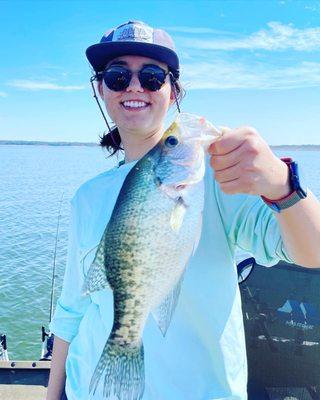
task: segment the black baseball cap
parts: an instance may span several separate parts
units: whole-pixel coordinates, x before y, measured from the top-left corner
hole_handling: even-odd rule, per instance
[[[89,46],[86,51],[86,55],[95,72],[102,72],[108,62],[117,57],[124,55],[136,55],[148,57],[166,63],[176,79],[179,79],[179,60],[175,50],[174,43],[171,37],[163,29],[155,29],[143,22],[139,21],[130,21],[126,23],[107,31],[103,36],[99,43]]]

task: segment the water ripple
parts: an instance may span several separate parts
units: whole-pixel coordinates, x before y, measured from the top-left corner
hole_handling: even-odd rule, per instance
[[[41,349],[41,328],[43,324],[48,327],[51,287],[52,269],[58,212],[61,197],[64,193],[61,210],[59,240],[57,244],[56,272],[58,276],[56,282],[56,296],[61,291],[67,248],[67,233],[69,218],[69,202],[75,191],[84,181],[111,167],[115,161],[106,160],[100,148],[82,147],[18,146],[0,146],[0,235],[1,239],[0,244],[0,332],[7,333],[9,355],[11,359],[26,359],[39,358]]]

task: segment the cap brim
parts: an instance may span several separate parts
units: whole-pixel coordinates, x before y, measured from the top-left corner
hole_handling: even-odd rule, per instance
[[[178,73],[179,69],[179,62],[177,54],[172,50],[166,47],[154,44],[138,42],[107,42],[95,44],[87,48],[86,55],[95,72],[101,72],[109,61],[117,57],[125,55],[136,55],[148,57],[165,63],[172,69]]]

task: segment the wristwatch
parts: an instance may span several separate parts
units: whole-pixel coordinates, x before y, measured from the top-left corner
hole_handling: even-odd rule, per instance
[[[291,191],[288,195],[282,198],[274,200],[271,200],[261,195],[262,200],[273,210],[279,213],[283,210],[290,207],[295,204],[302,199],[307,198],[307,191],[302,188],[300,184],[298,169],[298,164],[289,157],[284,157],[280,159],[286,163],[289,169],[289,175]]]

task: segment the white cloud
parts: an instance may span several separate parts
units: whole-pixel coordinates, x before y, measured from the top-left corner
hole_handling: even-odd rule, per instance
[[[308,10],[312,12],[316,12],[320,11],[320,4],[318,2],[314,2],[314,3],[311,4],[313,5],[307,5],[304,7],[307,11]]]
[[[162,28],[166,31],[175,32],[185,33],[196,34],[208,34],[227,35],[234,35],[235,33],[233,32],[221,30],[205,27],[199,27],[179,26],[170,26],[168,27],[164,27]]]
[[[181,32],[180,36],[175,38],[176,43],[178,44],[182,67],[181,79],[187,89],[284,89],[320,86],[320,64],[318,56],[320,49],[320,26],[314,27],[297,28],[292,24],[285,24],[273,21],[268,23],[267,26],[249,34],[242,34],[235,32],[226,32],[204,27],[191,28],[184,26],[172,27],[172,31]],[[233,51],[237,51],[237,56],[234,55]]]
[[[286,25],[279,22],[268,22],[268,29],[262,29],[249,35],[235,38],[225,38],[227,37],[218,38],[212,37],[212,39],[192,38],[181,37],[176,39],[179,44],[185,47],[204,50],[222,50],[226,51],[243,50],[263,50],[274,51],[290,49],[298,51],[305,51],[320,50],[320,27],[300,29],[296,28],[291,24]]]
[[[201,62],[194,64],[184,64],[182,67],[182,83],[187,90],[198,89],[259,89],[287,89],[320,86],[320,63],[314,62],[303,62],[297,65],[280,67],[261,63],[246,65],[247,64],[224,62],[223,60],[210,63],[206,62]]]
[[[85,88],[85,86],[58,85],[50,82],[42,82],[30,80],[14,80],[9,82],[8,81],[8,85],[16,88],[21,89],[36,91],[40,90],[69,91],[81,90]]]
[[[7,97],[7,93],[0,91],[0,97],[4,98]]]

